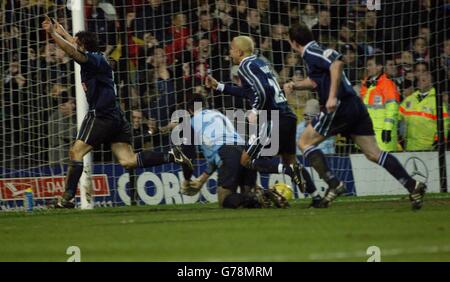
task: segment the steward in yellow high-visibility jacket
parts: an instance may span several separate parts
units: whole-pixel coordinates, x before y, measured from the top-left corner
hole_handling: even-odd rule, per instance
[[[437,117],[436,94],[436,90],[432,85],[431,81],[432,79],[430,73],[425,73],[418,78],[418,86],[419,90],[415,91],[402,102],[400,108],[400,121],[404,123],[405,131],[404,135],[405,139],[405,149],[409,151],[432,150],[437,139]],[[445,133],[445,137],[447,137],[449,126],[449,119],[446,104],[443,107],[443,113]]]
[[[396,151],[398,138],[397,132],[398,124],[398,112],[400,99],[400,95],[394,82],[388,78],[386,74],[382,73],[382,65],[375,63],[375,59],[368,59],[368,70],[369,75],[373,79],[365,79],[362,84],[360,91],[362,99],[367,108],[372,121],[376,137],[376,140],[381,150],[386,151]],[[372,68],[372,74],[369,69]]]

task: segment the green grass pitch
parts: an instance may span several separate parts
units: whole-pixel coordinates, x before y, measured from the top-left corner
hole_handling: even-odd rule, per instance
[[[70,256],[65,253],[69,246],[78,246],[81,251],[81,261],[357,261],[364,262],[370,257],[365,253],[370,245],[380,247],[382,261],[450,261],[450,196],[443,194],[428,194],[423,209],[418,212],[411,212],[408,199],[399,196],[381,197],[341,197],[328,209],[306,209],[309,200],[294,200],[290,209],[222,210],[215,204],[196,204],[188,205],[123,207],[117,208],[99,208],[91,211],[71,210],[37,211],[30,214],[22,212],[0,212],[0,261],[66,261]]]

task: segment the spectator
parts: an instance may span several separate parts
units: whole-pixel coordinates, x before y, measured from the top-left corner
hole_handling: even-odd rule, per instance
[[[92,0],[92,5],[93,5],[91,13],[86,18],[87,20],[88,30],[97,33],[101,50],[103,51],[106,56],[107,56],[113,51],[117,44],[115,23],[116,17],[116,10],[112,4],[105,2],[101,2],[98,0]]]
[[[150,62],[154,69],[156,88],[157,95],[154,100],[151,100],[148,108],[143,111],[148,115],[149,120],[153,121],[157,124],[157,128],[163,128],[171,123],[171,115],[176,109],[177,101],[177,97],[173,72],[168,66],[167,59],[164,49],[160,48],[156,48],[153,56],[151,57]],[[154,132],[153,144],[155,148],[158,148],[163,151],[168,149],[170,144],[170,140],[168,132]]]
[[[267,25],[261,25],[261,17],[259,11],[255,9],[249,9],[247,15],[247,22],[241,22],[240,26],[236,30],[235,27],[231,27],[239,32],[239,34],[244,35],[246,34],[250,36],[254,39],[257,50],[268,43],[269,30]]]
[[[321,38],[324,37],[331,38],[329,37],[337,38],[337,27],[332,27],[331,24],[331,19],[329,10],[323,9],[322,8],[319,12],[318,23],[312,27],[311,31],[312,30],[315,40],[322,42]]]
[[[212,56],[210,40],[206,39],[201,39],[199,42],[198,47],[194,49],[194,77],[197,84],[201,84],[205,80],[209,70],[211,69],[211,61]]]
[[[135,152],[139,152],[145,149],[152,149],[151,139],[152,141],[151,135],[149,132],[150,130],[148,126],[144,121],[144,117],[142,111],[138,109],[134,109],[131,113],[131,123],[133,132],[132,133],[132,142],[133,148]]]
[[[431,34],[430,28],[426,25],[421,25],[423,26],[419,27],[418,37],[421,38],[422,38],[426,41],[426,45],[429,46],[430,46]]]
[[[256,9],[259,11],[261,19],[261,24],[264,25],[270,25],[270,17],[269,4],[269,0],[256,0]]]
[[[355,50],[356,48],[355,35],[354,28],[355,30],[354,23],[350,21],[348,21],[348,22],[342,25],[339,31],[339,36],[338,41],[339,45],[348,45],[346,44],[352,45]]]
[[[347,77],[353,85],[355,85],[359,83],[361,77],[359,69],[359,64],[357,60],[357,55],[353,46],[349,44],[348,44],[341,46],[341,54],[343,55],[342,59],[345,64],[345,66],[344,71]]]
[[[348,4],[346,5],[342,5],[341,1],[335,0],[319,0],[319,6],[329,11],[330,12],[331,20],[331,24],[334,28],[338,26],[342,23],[340,21],[344,20],[346,18],[354,18],[350,16],[348,16],[346,10],[346,6],[350,6]]]
[[[411,52],[407,51],[403,51],[397,61],[397,64],[400,65],[400,70],[402,74],[411,71],[414,64],[413,54]]]
[[[9,68],[5,74],[3,78],[4,87],[8,89],[12,89],[14,91],[18,91],[26,86],[27,82],[26,78],[21,72],[20,66],[19,62],[15,61],[9,64]]]
[[[151,81],[147,75],[148,68],[150,67],[148,62],[153,55],[156,48],[160,46],[160,44],[157,40],[152,33],[148,32],[144,34],[144,40],[143,44],[139,46],[137,62],[138,70],[138,83],[147,83]]]
[[[174,15],[172,20],[172,24],[168,31],[166,38],[170,38],[170,42],[165,46],[165,50],[167,55],[167,62],[169,65],[176,61],[180,60],[181,55],[186,46],[190,33],[189,29],[186,27],[187,19],[183,13],[179,13]]]
[[[284,58],[285,54],[290,53],[291,49],[289,42],[286,38],[287,31],[287,27],[281,24],[277,24],[272,27],[272,39],[271,43],[272,51],[272,61],[276,72],[280,72],[285,62]]]
[[[230,5],[229,1],[223,0],[216,0],[215,2],[213,16],[218,19],[225,15],[229,15],[231,13],[232,9],[232,5]]]
[[[426,38],[423,35],[423,28],[426,27],[429,29],[430,37],[425,46],[431,49],[429,51],[433,57],[438,56],[439,46],[441,44],[448,33],[448,28],[449,20],[448,13],[446,16],[445,5],[445,0],[420,0],[416,1],[410,1],[411,4],[407,3],[402,10],[403,13],[407,13],[411,16],[404,17],[403,27],[402,31],[407,45],[409,40],[417,36]]]
[[[429,65],[423,62],[419,62],[414,65],[414,72],[415,80],[419,80],[417,79],[423,74],[428,72],[429,71],[428,66]]]
[[[57,64],[56,53],[56,46],[54,43],[48,42],[41,48],[40,59],[40,69],[42,80],[45,81],[50,82],[56,80],[56,79],[59,75],[59,69]]]
[[[290,80],[293,76],[296,69],[296,65],[297,67],[300,59],[298,54],[293,52],[290,52],[285,55],[286,59],[284,60],[285,64],[284,64],[282,69],[279,73],[279,84],[282,85]]]
[[[437,117],[436,98],[436,90],[432,83],[432,78],[431,73],[427,72],[419,76],[417,86],[419,88],[402,102],[400,108],[400,117],[402,122],[401,133],[405,140],[405,147],[406,151],[412,151],[433,150],[437,140],[437,125],[436,121]],[[448,132],[449,126],[449,118],[447,112],[447,105],[443,105],[445,132]]]
[[[230,13],[233,18],[237,20],[235,22],[232,26],[234,30],[234,31],[238,31],[238,28],[244,23],[245,23],[247,17],[247,13],[248,5],[246,0],[236,0],[237,4],[235,5]]]
[[[427,43],[425,39],[420,37],[419,37],[414,40],[413,48],[412,52],[414,61],[417,62],[426,62],[428,63],[430,61],[429,58]]]
[[[310,29],[315,25],[318,23],[318,16],[315,8],[314,5],[310,4],[306,4],[304,7],[303,12],[301,15],[301,19],[308,27]]]
[[[141,8],[137,12],[135,24],[137,33],[135,35],[142,39],[145,33],[152,32],[152,34],[156,39],[157,41],[162,42],[165,40],[164,35],[166,29],[170,23],[170,14],[165,11],[163,6],[161,0],[147,0],[147,3]]]
[[[381,150],[389,152],[396,151],[397,147],[398,109],[399,109],[400,95],[394,82],[388,78],[383,69],[384,62],[381,54],[371,57],[367,60],[367,70],[368,76],[362,83],[361,90],[361,97],[367,108],[372,121],[377,143]]]
[[[411,95],[415,90],[416,84],[417,84],[416,79],[413,72],[407,72],[404,77],[404,81],[401,96],[402,94],[402,100],[407,97]]]
[[[288,14],[289,6],[292,1],[269,1],[268,0],[269,4],[270,24],[273,25],[278,24],[282,24],[286,26],[290,25],[286,16]]]
[[[398,68],[395,62],[395,59],[391,58],[387,58],[385,62],[385,73],[388,77],[390,79],[395,83],[400,94],[401,90],[402,92],[403,78],[400,76],[399,75]]]
[[[201,15],[202,14],[210,14],[212,11],[213,7],[210,5],[209,0],[198,0],[197,3],[197,8],[195,12],[195,16],[191,19],[193,19],[193,22],[198,22]],[[197,18],[194,17],[197,16]]]
[[[400,57],[396,59],[396,62],[399,67],[399,74],[402,79],[403,80],[401,89],[402,93],[402,98],[408,97],[414,91],[415,83],[414,73],[413,69],[414,61],[411,52],[405,51],[403,51],[400,56]]]
[[[199,17],[199,26],[195,36],[194,37],[195,40],[198,41],[202,39],[207,39],[212,43],[210,44],[214,44],[218,43],[219,39],[219,31],[218,22],[213,18],[212,18],[210,13],[206,12],[202,12]]]
[[[443,44],[443,49],[440,56],[435,60],[437,60],[436,64],[438,67],[438,77],[437,81],[439,82],[439,90],[441,93],[445,93],[449,94],[450,92],[450,39],[446,39]]]
[[[9,68],[3,73],[1,78],[2,82],[2,89],[5,92],[0,95],[2,103],[2,112],[3,116],[1,129],[5,147],[4,151],[5,155],[4,160],[14,160],[21,156],[24,149],[22,142],[23,129],[21,123],[24,104],[20,102],[26,101],[25,91],[24,91],[27,84],[26,76],[21,73],[19,61],[13,61],[9,63]]]
[[[217,0],[215,4],[215,9],[213,13],[213,17],[220,20],[221,31],[227,31],[228,27],[230,27],[236,19],[231,16],[233,11],[232,6],[227,2],[229,1],[221,0]],[[224,30],[221,29],[226,29]]]
[[[300,7],[298,3],[292,2],[289,5],[288,13],[288,17],[284,17],[284,19],[286,20],[282,21],[283,25],[290,26],[296,23],[299,23],[300,21]]]
[[[306,102],[306,104],[303,116],[304,117],[303,121],[298,124],[296,134],[296,139],[299,140],[301,135],[305,129],[310,123],[312,119],[318,115],[320,111],[319,101],[315,99],[311,99]],[[319,144],[317,148],[321,149],[324,154],[335,154],[335,149],[336,137],[334,136],[329,138],[323,142]],[[301,149],[297,148],[297,155],[302,155]]]
[[[230,5],[229,6],[227,2],[224,7],[220,6],[222,10],[216,10],[215,14],[215,18],[219,20],[219,37],[218,56],[221,57],[221,63],[220,68],[224,69],[228,69],[230,64],[228,56],[229,54],[229,42],[231,41],[230,36],[230,31],[232,27],[237,21],[237,19],[232,17],[231,15],[233,11]],[[217,1],[220,2],[222,1]]]
[[[67,91],[62,91],[56,98],[59,104],[50,116],[48,124],[49,146],[48,157],[50,164],[59,164],[68,160],[70,145],[75,138],[77,133],[77,126],[75,106],[75,99],[69,95]]]
[[[382,29],[378,27],[378,21],[376,15],[376,13],[372,11],[368,11],[364,20],[357,22],[356,31],[356,36],[355,36],[359,51],[360,50],[361,55],[370,56],[374,55],[377,51],[382,52],[384,45],[382,45],[386,42],[381,31]],[[376,44],[381,44],[379,46]]]
[[[348,12],[347,10],[347,15],[351,18],[363,18],[365,15],[366,10],[367,12],[367,0],[348,0],[347,4]]]

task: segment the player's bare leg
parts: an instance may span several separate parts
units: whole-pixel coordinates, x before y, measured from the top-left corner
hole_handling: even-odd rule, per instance
[[[417,210],[421,208],[423,203],[423,198],[427,188],[424,183],[414,180],[407,172],[395,156],[387,152],[380,150],[376,142],[375,136],[357,136],[355,135],[351,137],[364,154],[370,161],[374,162],[383,167],[403,185],[409,192],[413,210]]]
[[[121,166],[122,166],[127,169],[133,169],[137,167],[137,163],[136,154],[132,149],[131,145],[127,143],[114,143],[112,144],[111,145],[111,149]]]
[[[67,173],[65,181],[65,191],[62,197],[58,199],[55,204],[55,208],[74,208],[75,205],[72,201],[76,194],[78,183],[83,171],[83,157],[92,150],[92,146],[80,140],[76,140],[69,150],[69,164]]]
[[[127,143],[113,143],[111,146],[112,151],[122,166],[127,169],[132,169],[138,167],[147,167],[159,165],[174,162],[187,167],[192,170],[193,167],[190,159],[185,156],[178,147],[174,147],[171,151],[167,153],[155,152],[150,150],[146,150],[139,153],[134,153],[131,146]]]
[[[317,207],[327,207],[338,195],[343,193],[346,189],[345,184],[341,181],[333,174],[329,168],[324,155],[322,151],[315,146],[320,143],[327,138],[315,131],[315,130],[310,123],[304,131],[301,136],[298,142],[298,146],[302,151],[305,157],[314,168],[322,179],[329,185],[324,197],[321,202]]]

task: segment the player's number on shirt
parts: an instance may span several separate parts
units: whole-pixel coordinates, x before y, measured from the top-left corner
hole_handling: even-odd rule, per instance
[[[286,102],[287,101],[277,81],[272,78],[269,78],[268,80],[270,85],[272,86],[275,91],[275,101],[277,104]]]

